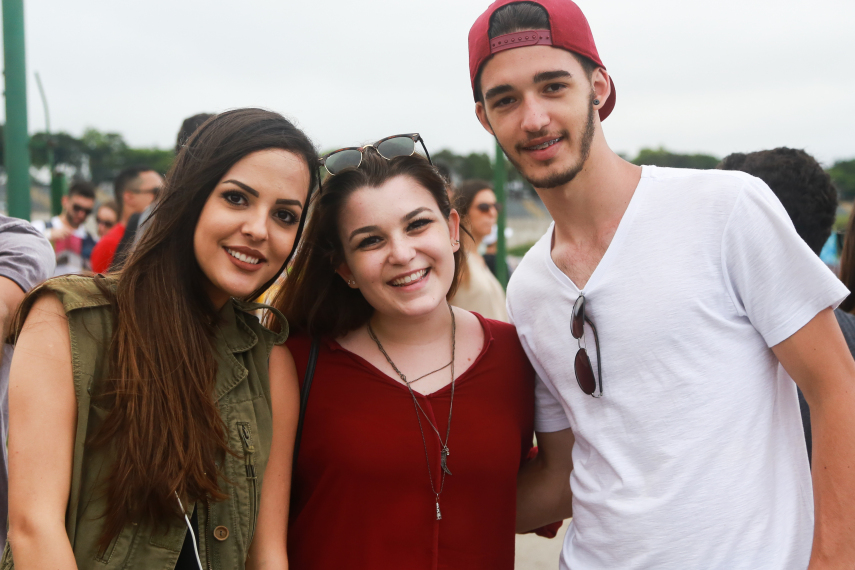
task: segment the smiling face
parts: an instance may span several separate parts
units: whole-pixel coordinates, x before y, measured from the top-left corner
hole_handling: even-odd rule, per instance
[[[590,79],[581,64],[574,55],[565,50],[548,46],[531,46],[498,52],[484,65],[481,75],[481,86],[485,101],[476,103],[476,113],[484,128],[494,134],[508,157],[526,179],[537,188],[553,188],[570,182],[585,166],[599,121],[595,112],[608,98],[609,80],[604,70],[596,69]]]
[[[339,274],[353,287],[358,288],[371,306],[380,314],[396,317],[414,317],[424,315],[443,306],[454,277],[455,267],[454,253],[460,246],[453,241],[459,240],[459,217],[453,209],[448,219],[444,218],[432,193],[408,176],[396,176],[378,187],[364,187],[352,193],[345,202],[339,219],[339,233],[345,260],[338,269]]]
[[[249,296],[279,272],[293,248],[301,215],[307,197],[310,175],[304,160],[294,153],[279,149],[268,149],[249,154],[233,165],[218,183],[205,203],[194,232],[194,251],[196,259],[207,281],[206,287],[214,305],[219,308],[231,297],[243,298]]]

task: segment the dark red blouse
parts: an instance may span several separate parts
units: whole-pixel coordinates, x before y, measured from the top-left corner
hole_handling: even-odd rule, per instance
[[[288,546],[291,570],[324,569],[491,570],[514,569],[516,475],[532,444],[534,374],[512,325],[479,317],[485,336],[483,350],[469,369],[457,379],[447,465],[450,471],[440,501],[442,520],[436,520],[435,498],[430,487],[424,447],[408,388],[333,341],[322,342],[306,413],[300,452],[294,475]],[[451,390],[450,385],[428,396],[416,396],[444,438]],[[422,417],[422,423],[436,489],[440,484],[440,445],[437,436]],[[308,338],[295,335],[286,342],[294,358],[301,383],[306,367],[310,345]]]

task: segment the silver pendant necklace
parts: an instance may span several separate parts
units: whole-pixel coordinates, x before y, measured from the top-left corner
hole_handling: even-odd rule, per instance
[[[436,520],[441,520],[442,516],[440,508],[440,496],[444,488],[446,475],[452,474],[447,465],[447,459],[450,454],[448,444],[450,433],[455,387],[454,365],[456,342],[456,325],[454,313],[449,303],[448,307],[451,315],[451,392],[447,430],[444,442],[439,431],[419,403],[411,386],[412,383],[426,376],[449,366],[448,364],[437,370],[412,381],[408,381],[406,377],[395,365],[383,347],[373,330],[369,320],[367,328],[370,338],[376,343],[378,348],[385,358],[407,387],[413,400],[425,452],[431,489],[435,496],[436,512]],[[442,473],[441,483],[439,491],[435,489],[427,446],[421,421],[421,414],[425,417],[426,421],[436,434],[442,447],[440,458],[440,462]]]

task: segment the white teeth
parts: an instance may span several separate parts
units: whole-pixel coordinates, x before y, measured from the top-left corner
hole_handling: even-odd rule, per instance
[[[256,264],[260,263],[260,259],[252,257],[230,249],[226,248],[227,253],[236,258],[244,262],[252,264]]]
[[[553,139],[553,140],[545,142],[537,146],[527,147],[531,150],[541,150],[547,148],[552,145],[558,142],[561,139]]]
[[[417,281],[425,276],[427,272],[427,268],[395,280],[392,283],[392,285],[399,286],[408,284],[414,281]]]

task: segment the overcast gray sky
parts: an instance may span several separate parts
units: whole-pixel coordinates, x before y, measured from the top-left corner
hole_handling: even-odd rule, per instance
[[[53,129],[79,136],[87,126],[122,134],[134,146],[171,147],[182,119],[192,114],[255,105],[278,111],[295,120],[322,149],[362,143],[400,132],[421,132],[430,150],[493,151],[493,140],[476,121],[468,76],[467,33],[489,0],[244,0],[240,2],[185,0],[26,0],[25,5],[30,132],[44,130],[44,115],[32,72],[39,71],[49,99]],[[701,3],[694,0],[581,0],[577,2],[588,17],[602,59],[617,84],[617,107],[603,127],[612,149],[632,154],[642,147],[664,146],[675,151],[723,154],[782,146],[802,147],[827,164],[837,159],[855,157],[855,3],[851,0],[721,0]]]

